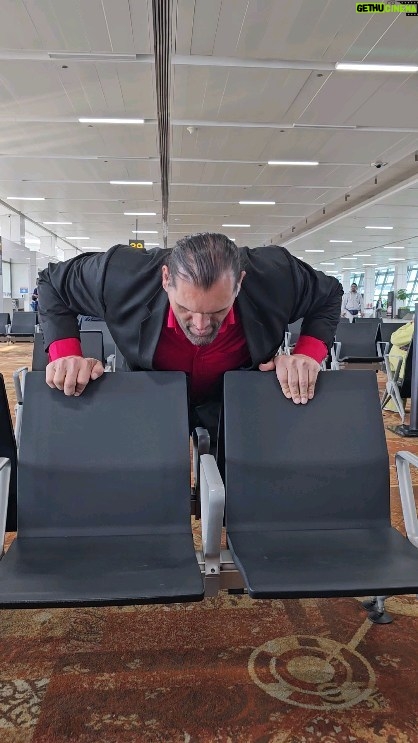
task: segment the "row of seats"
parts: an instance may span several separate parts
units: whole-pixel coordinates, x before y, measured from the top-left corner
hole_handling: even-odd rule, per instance
[[[0,313],[0,338],[13,340],[22,339],[33,338],[38,328],[38,318],[36,312],[25,312],[14,312],[11,320],[9,313]]]
[[[227,372],[224,382],[224,481],[211,454],[198,452],[203,550],[194,550],[191,526],[190,466],[186,376],[179,372],[143,372],[107,374],[88,386],[80,398],[68,397],[46,385],[43,372],[27,374],[18,467],[18,536],[0,563],[0,606],[8,608],[195,601],[226,588],[245,588],[253,599],[350,596],[379,596],[371,601],[373,619],[383,619],[383,596],[418,591],[418,528],[409,469],[418,459],[408,454],[397,454],[403,510],[408,540],[390,525],[389,463],[375,374],[369,371],[339,373],[320,372],[314,399],[307,406],[296,406],[282,395],[274,373]],[[221,550],[222,524],[226,524],[227,550]],[[5,520],[7,496],[1,493],[2,524]],[[3,458],[0,468],[4,473],[11,464]]]

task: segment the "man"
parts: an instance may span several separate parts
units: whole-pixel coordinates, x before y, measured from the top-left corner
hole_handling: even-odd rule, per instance
[[[223,234],[206,233],[182,238],[172,250],[140,251],[117,245],[106,253],[84,254],[64,263],[52,264],[39,275],[39,320],[51,361],[47,367],[46,380],[50,387],[63,390],[66,395],[80,395],[88,383],[103,374],[103,366],[97,359],[82,359],[77,322],[77,314],[89,314],[103,318],[131,370],[181,370],[188,374],[192,426],[201,425],[210,429],[212,440],[216,436],[223,372],[242,368],[275,371],[283,393],[294,402],[305,404],[312,398],[320,365],[333,341],[340,310],[342,289],[338,281],[314,270],[288,253],[284,248],[272,246],[253,249],[239,248]],[[288,323],[304,317],[300,339],[292,356],[276,356]]]
[[[351,286],[351,290],[343,295],[341,310],[341,316],[349,318],[350,322],[353,322],[353,318],[358,315],[362,317],[364,313],[363,296],[356,290],[358,289],[357,285],[354,281]]]

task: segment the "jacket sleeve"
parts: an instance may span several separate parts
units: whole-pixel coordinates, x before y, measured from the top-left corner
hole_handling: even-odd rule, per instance
[[[304,317],[301,329],[301,335],[310,336],[322,340],[329,350],[333,342],[337,325],[340,319],[343,291],[341,284],[336,278],[325,275],[322,271],[317,271],[307,264],[288,253],[288,258],[294,282],[294,302],[290,323]]]
[[[47,268],[39,274],[38,297],[38,311],[39,321],[44,339],[45,350],[52,342],[68,338],[80,338],[77,320],[77,315],[82,314],[104,318],[105,308],[103,297],[103,288],[108,261],[112,250],[105,253],[94,253],[81,255],[67,261],[54,264],[50,263]]]

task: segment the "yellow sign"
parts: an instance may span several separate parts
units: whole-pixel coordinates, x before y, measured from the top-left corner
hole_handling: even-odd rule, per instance
[[[143,249],[145,248],[145,244],[144,240],[130,240],[129,242],[129,246],[133,248],[139,249]]]

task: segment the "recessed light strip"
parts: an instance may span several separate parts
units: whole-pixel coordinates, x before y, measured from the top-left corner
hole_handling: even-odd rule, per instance
[[[127,216],[156,216],[156,212],[124,212],[124,215]]]
[[[241,205],[274,205],[277,203],[274,201],[239,201],[240,206]]]
[[[9,200],[17,200],[36,201],[44,201],[46,197],[33,197],[15,196],[7,196],[6,199]]]
[[[153,185],[153,181],[128,181],[120,180],[122,181],[116,180],[112,180],[108,182],[112,185]]]
[[[319,165],[319,161],[294,161],[276,160],[268,161],[268,165],[273,166],[315,166]]]
[[[338,71],[358,71],[381,72],[393,72],[414,73],[418,72],[418,65],[386,64],[374,64],[357,62],[351,63],[340,62],[335,64],[335,69]]]
[[[92,124],[129,124],[133,125],[138,124],[144,124],[144,119],[114,118],[80,118],[77,120],[81,123]]]
[[[222,227],[228,227],[245,228],[249,228],[252,226],[249,224],[222,224]]]
[[[369,229],[386,230],[392,230],[393,228],[393,226],[373,226],[368,225],[370,226],[365,226],[365,229]]]
[[[328,241],[331,243],[351,243],[354,241],[350,240],[332,240],[332,239]]]

